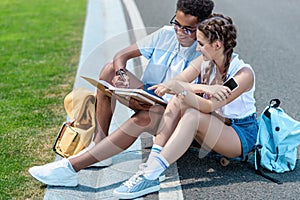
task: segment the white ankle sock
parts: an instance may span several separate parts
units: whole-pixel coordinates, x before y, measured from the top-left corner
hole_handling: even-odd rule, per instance
[[[158,154],[154,156],[149,163],[147,161],[147,166],[144,171],[145,172],[144,177],[150,180],[154,180],[158,178],[160,174],[164,171],[169,167],[169,163],[167,161],[162,155]]]
[[[163,147],[159,146],[160,145],[153,144],[152,149],[151,147],[151,152],[155,152],[159,154],[161,151]]]
[[[146,162],[147,165],[152,162],[154,156],[158,155],[158,153],[159,155],[161,151],[163,147],[162,147],[158,145],[154,144],[151,149],[151,151]]]

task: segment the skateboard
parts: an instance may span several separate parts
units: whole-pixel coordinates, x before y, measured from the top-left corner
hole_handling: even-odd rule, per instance
[[[253,154],[254,152],[254,150],[253,150],[249,152],[248,152],[245,158],[246,159],[234,158],[228,158],[224,156],[223,155],[220,159],[220,164],[224,167],[228,166],[230,163],[230,162],[234,161],[247,162],[249,158],[249,156]]]

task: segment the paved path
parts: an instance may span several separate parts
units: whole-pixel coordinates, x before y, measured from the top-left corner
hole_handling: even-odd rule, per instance
[[[83,87],[93,91],[96,89],[84,80],[79,77],[84,75],[97,78],[102,66],[111,59],[117,49],[130,44],[129,37],[127,33],[127,27],[122,6],[120,0],[88,0],[87,13],[83,36],[80,60],[74,85],[74,88]],[[140,144],[138,140],[129,150],[113,158],[113,166],[101,169],[97,168],[92,168],[80,171],[79,176],[79,184],[76,188],[54,187],[48,187],[44,199],[60,199],[112,199],[112,193],[113,189],[120,185],[122,181],[133,174],[136,170],[138,165],[141,161],[141,154],[136,150],[140,149]],[[131,111],[118,105],[117,112],[123,115],[118,115],[118,119],[114,118],[113,120],[112,129],[118,126],[119,123],[122,123],[122,119],[126,119],[131,115]],[[114,38],[118,38],[118,43],[114,43]],[[130,164],[125,161],[130,159]],[[130,152],[138,152],[132,155]],[[130,166],[136,166],[134,168]]]

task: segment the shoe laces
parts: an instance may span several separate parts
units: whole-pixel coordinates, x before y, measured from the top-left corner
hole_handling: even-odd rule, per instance
[[[133,187],[135,185],[143,180],[144,179],[140,176],[144,175],[144,170],[147,166],[147,164],[145,163],[143,163],[139,165],[139,169],[137,173],[134,175],[128,180],[124,183],[122,184],[125,186],[129,188]]]
[[[139,166],[139,170],[141,171],[145,171],[144,170],[147,166],[147,164],[145,163],[141,163]]]

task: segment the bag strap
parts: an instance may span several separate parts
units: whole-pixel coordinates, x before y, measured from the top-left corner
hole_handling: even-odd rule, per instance
[[[255,146],[255,158],[256,156],[255,163],[256,161],[255,173],[262,176],[263,177],[269,180],[278,184],[282,184],[284,183],[279,180],[275,178],[271,177],[263,172],[263,169],[261,165],[260,166],[261,156],[261,151],[262,145],[259,144]]]
[[[269,111],[269,108],[273,108],[278,108],[280,104],[281,103],[279,99],[273,99],[269,102],[269,106],[268,110],[267,108],[263,114],[268,118],[270,119],[271,117],[271,115]]]
[[[269,180],[278,184],[282,184],[283,183],[279,180],[275,178],[271,177],[263,172],[263,169],[261,165],[261,153],[262,145],[258,144],[256,145],[255,146],[255,173],[262,176],[263,177]],[[271,119],[271,114],[269,110],[271,108],[278,108],[280,104],[281,103],[279,99],[272,99],[269,103],[269,107],[264,111],[263,116],[264,114],[267,118]]]

